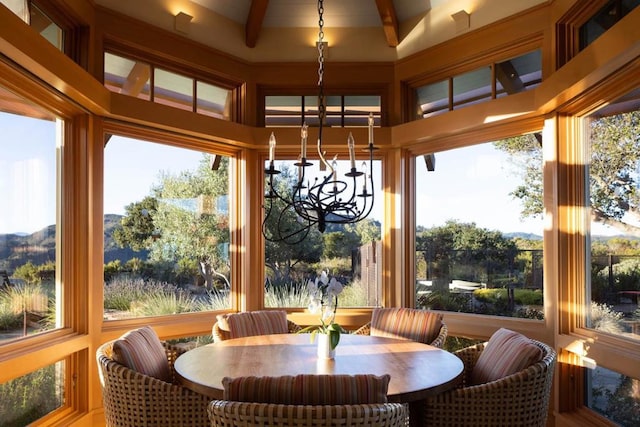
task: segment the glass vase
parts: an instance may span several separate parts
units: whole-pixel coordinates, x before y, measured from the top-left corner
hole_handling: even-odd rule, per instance
[[[335,359],[335,348],[331,350],[330,338],[329,334],[318,333],[316,337],[317,343],[317,354],[318,358],[325,359]]]

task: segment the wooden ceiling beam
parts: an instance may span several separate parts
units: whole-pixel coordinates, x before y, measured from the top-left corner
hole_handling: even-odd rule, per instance
[[[247,19],[245,29],[245,42],[248,48],[255,48],[261,29],[264,17],[265,16],[269,0],[252,0],[249,13]]]
[[[397,47],[399,43],[399,25],[395,9],[392,0],[376,0],[376,3],[388,44],[391,47]]]

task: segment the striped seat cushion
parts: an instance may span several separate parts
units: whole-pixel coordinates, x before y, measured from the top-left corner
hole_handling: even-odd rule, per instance
[[[237,338],[260,335],[273,334],[288,333],[288,325],[285,311],[264,310],[260,311],[244,312],[221,315],[217,317],[219,327],[224,331],[229,331],[229,338]]]
[[[306,375],[271,377],[257,377],[253,376],[234,378],[224,377],[223,382],[224,391],[223,396],[224,400],[263,403],[297,405],[326,405],[386,403],[388,386],[390,379],[389,375],[378,376],[370,374],[346,375]]]
[[[138,372],[158,379],[167,382],[171,382],[172,378],[168,359],[164,348],[158,336],[150,326],[147,326],[127,332],[118,339],[113,342],[113,359],[117,362],[129,368]]]
[[[371,324],[370,335],[375,336],[409,339],[413,341],[429,344],[435,340],[439,334],[442,323],[443,315],[440,313],[420,309],[404,308],[377,308],[373,310]]]
[[[501,328],[493,334],[485,346],[470,374],[470,382],[475,385],[490,382],[518,372],[539,361],[543,358],[542,350],[529,339],[520,333],[503,328]]]

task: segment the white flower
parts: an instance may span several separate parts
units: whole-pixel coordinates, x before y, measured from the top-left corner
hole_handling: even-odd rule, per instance
[[[316,285],[319,280],[322,284],[326,285],[329,281],[329,279],[326,271],[324,269],[316,280]]]
[[[329,282],[327,290],[327,294],[331,297],[335,297],[339,295],[342,291],[343,289],[343,285],[334,278],[332,278]]]
[[[324,306],[322,314],[322,318],[321,318],[324,323],[328,323],[332,322],[335,316],[335,313],[333,307],[329,306]]]
[[[321,299],[312,297],[308,306],[309,313],[310,312],[314,314],[319,314],[322,308],[322,303]]]

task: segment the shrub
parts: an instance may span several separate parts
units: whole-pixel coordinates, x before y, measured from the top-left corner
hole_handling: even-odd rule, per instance
[[[148,294],[145,299],[135,303],[133,311],[136,315],[145,316],[155,316],[175,314],[194,311],[197,304],[195,298],[181,291],[166,291],[157,293],[157,292]]]
[[[13,427],[19,427],[27,425],[61,406],[63,402],[63,382],[59,378],[56,372],[56,365],[50,365],[21,377],[9,381],[0,385],[0,413],[2,426]]]
[[[153,281],[146,281],[140,278],[134,279],[127,276],[118,276],[105,284],[104,291],[104,308],[123,311],[130,311],[134,302],[144,301],[150,295],[164,292],[168,290],[175,291],[175,286],[163,282]]]
[[[9,330],[17,328],[21,326],[23,318],[20,314],[16,314],[12,308],[11,302],[4,290],[0,294],[0,330]]]
[[[309,295],[307,291],[306,282],[292,282],[286,285],[276,286],[267,286],[265,289],[265,307],[306,307],[309,303]]]
[[[213,311],[227,309],[231,306],[231,303],[229,293],[214,290],[212,291],[207,291],[205,300],[199,299],[196,303],[194,309],[197,311]]]
[[[591,316],[590,327],[597,330],[614,334],[621,334],[624,330],[620,322],[622,318],[623,314],[612,309],[612,307],[605,304],[600,304],[595,302],[591,302]]]

